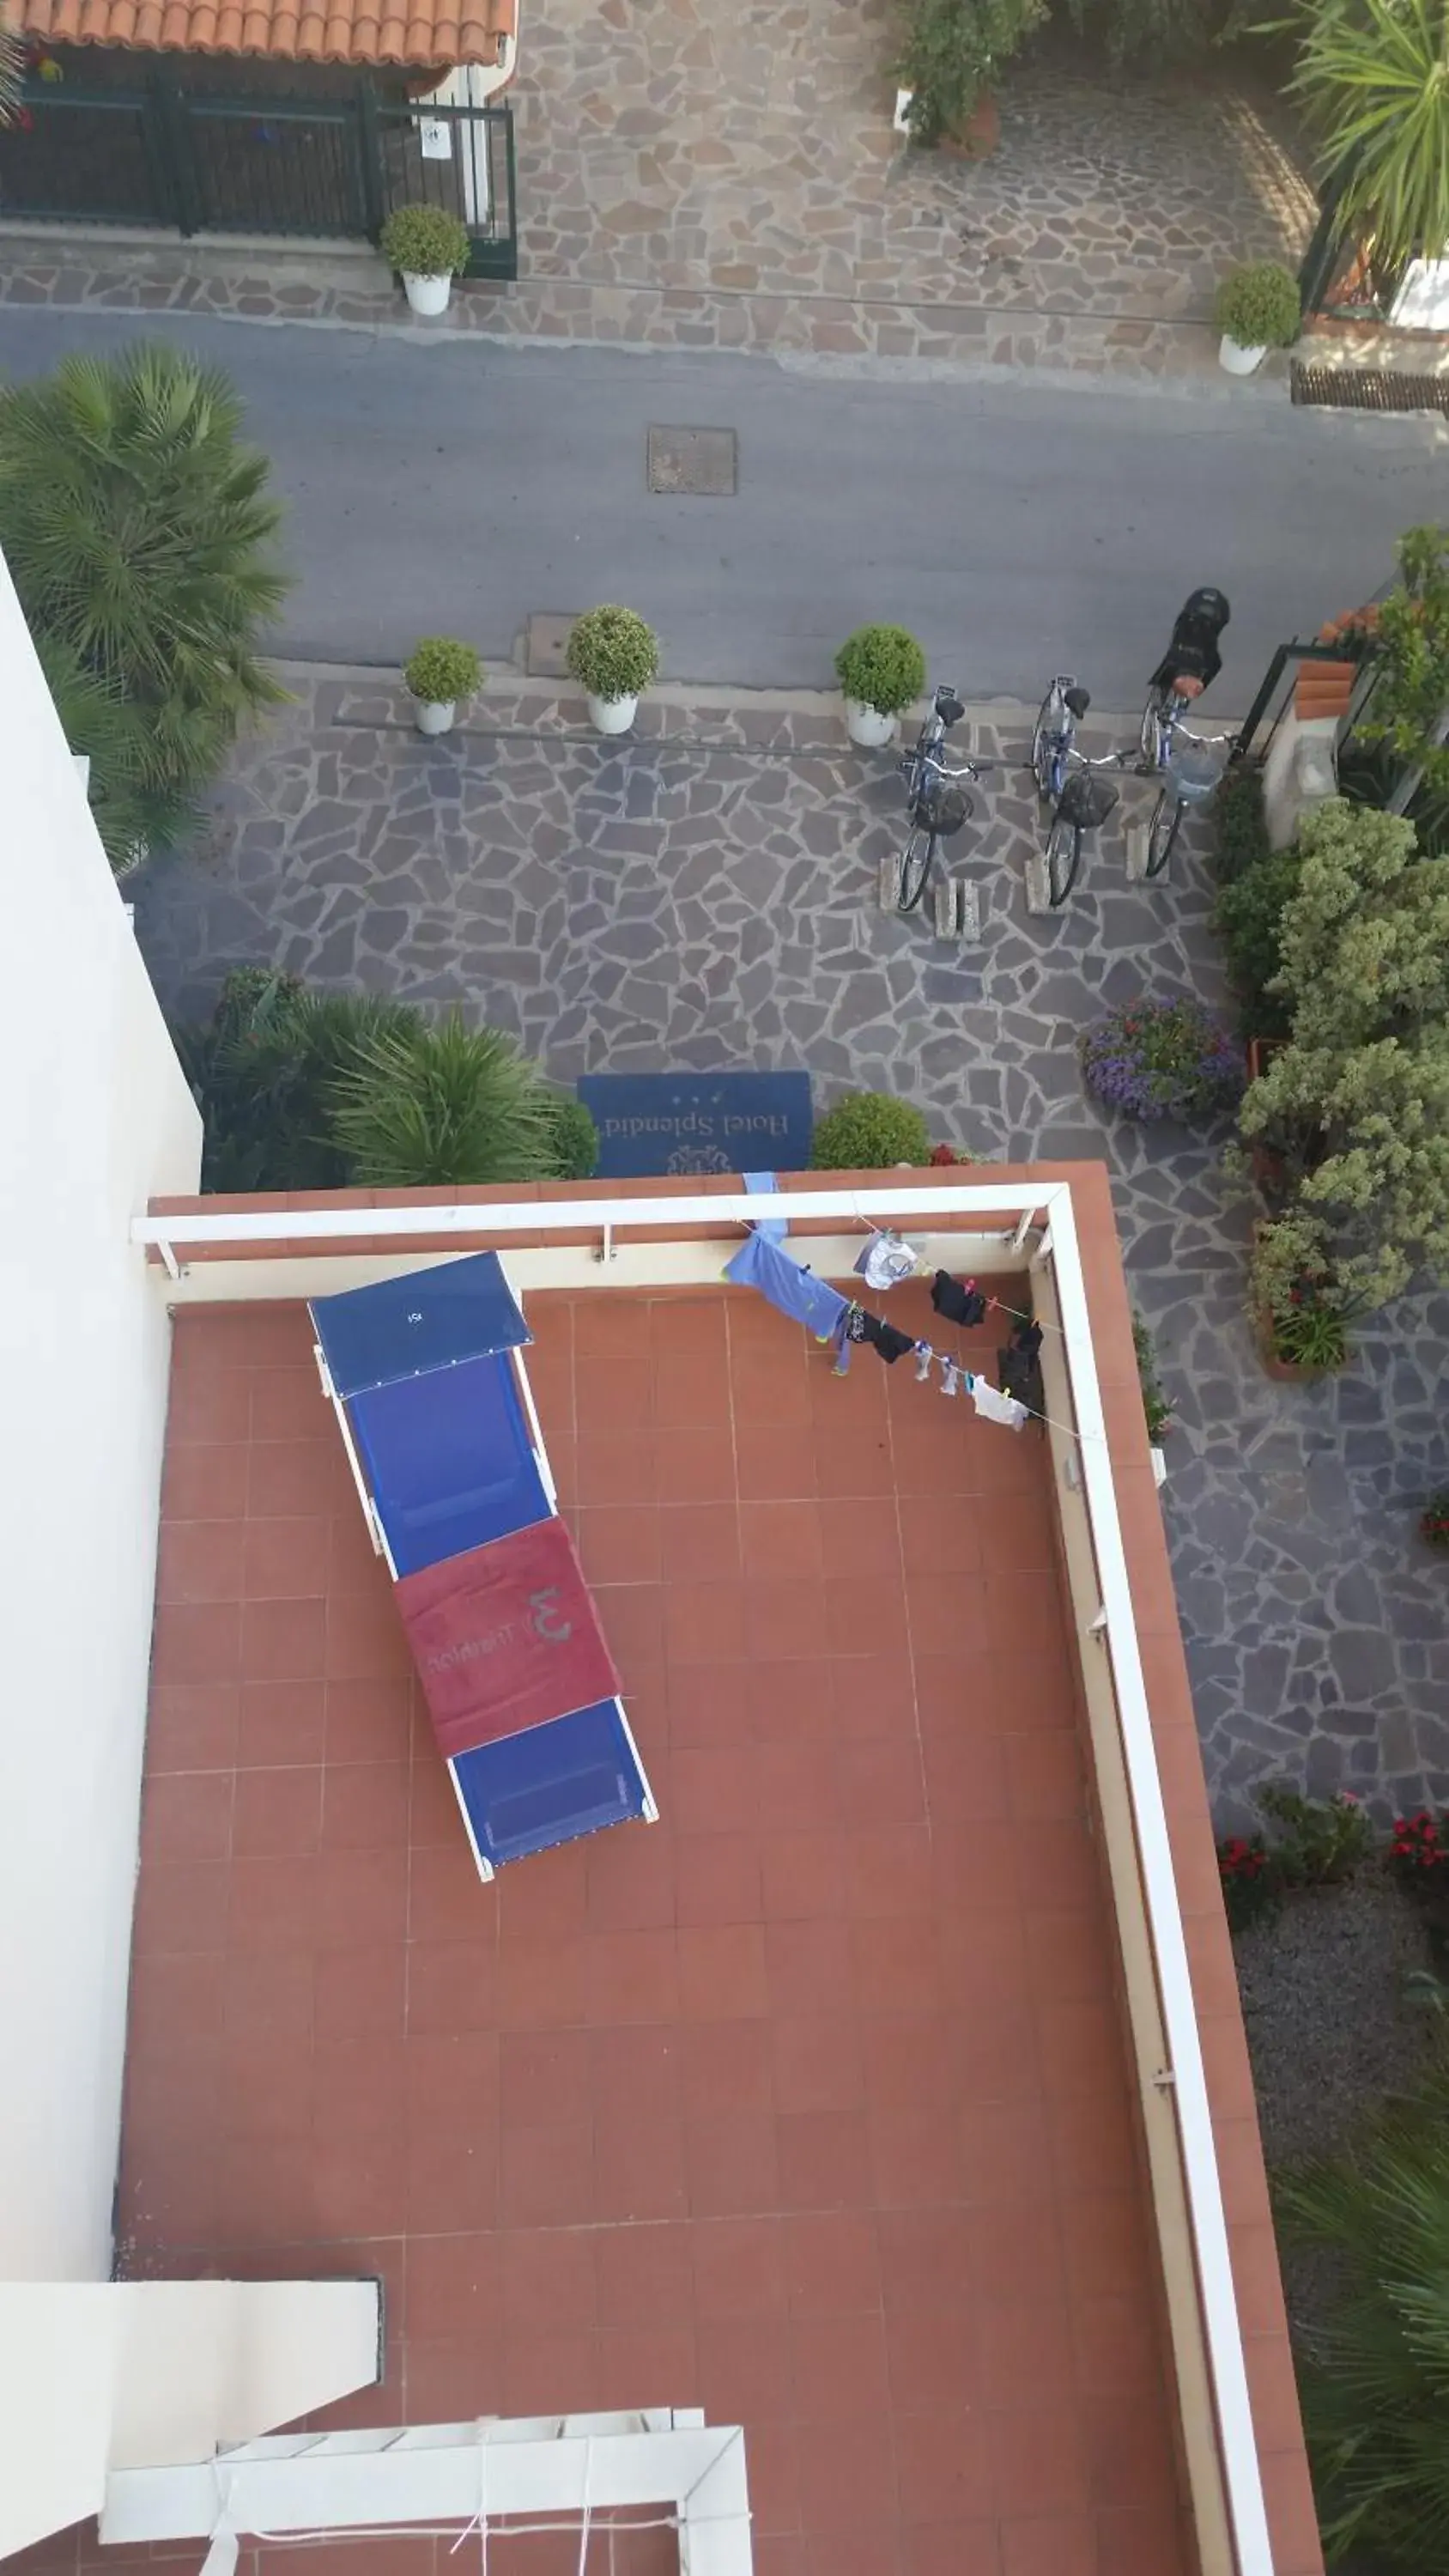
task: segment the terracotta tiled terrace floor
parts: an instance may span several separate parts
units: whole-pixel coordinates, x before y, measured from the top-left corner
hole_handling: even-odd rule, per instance
[[[536,1298],[531,1372],[553,1461],[618,1662],[664,1821],[611,1831],[478,1885],[296,1308],[189,1312],[177,1324],[138,1911],[120,2225],[133,2271],[381,2272],[387,2282],[387,2382],[353,2411],[375,2421],[683,2402],[745,2425],[761,2576],[1178,2576],[1174,2467],[1145,2221],[1053,1564],[1046,1454],[862,1352],[843,1383],[797,1329],[748,1296],[624,1297]]]

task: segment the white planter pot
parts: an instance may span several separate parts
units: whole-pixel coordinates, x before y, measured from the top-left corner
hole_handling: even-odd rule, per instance
[[[628,731],[634,723],[638,705],[637,695],[604,700],[589,693],[587,702],[590,719],[596,730],[605,735],[617,735]]]
[[[1155,1486],[1160,1489],[1166,1481],[1167,1471],[1166,1453],[1161,1446],[1153,1444],[1150,1448],[1150,1453]]]
[[[1220,339],[1219,362],[1223,369],[1233,375],[1246,376],[1256,371],[1267,354],[1267,344],[1256,346],[1240,344],[1225,332]]]
[[[445,734],[452,728],[455,719],[456,701],[446,702],[425,701],[415,698],[414,703],[416,729],[425,736],[437,736]]]
[[[851,741],[863,748],[884,748],[894,740],[898,727],[898,719],[892,715],[885,715],[869,704],[846,697],[844,701],[847,729]]]
[[[403,272],[403,282],[408,302],[412,310],[420,315],[437,316],[448,309],[452,284],[452,275],[426,276]]]

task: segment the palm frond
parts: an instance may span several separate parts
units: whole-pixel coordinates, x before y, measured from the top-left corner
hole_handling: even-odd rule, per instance
[[[1320,7],[1308,17],[1298,66],[1291,86],[1318,135],[1321,173],[1325,185],[1336,187],[1339,229],[1362,236],[1383,267],[1400,267],[1416,256],[1436,260],[1449,246],[1449,0],[1353,0],[1353,7]]]
[[[1442,2069],[1419,2096],[1390,2110],[1351,2153],[1302,2166],[1279,2180],[1275,2193],[1276,2214],[1286,2238],[1331,2259],[1332,2294],[1327,2314],[1306,2337],[1299,2377],[1325,2546],[1331,2560],[1360,2548],[1407,2576],[1449,2564],[1449,2079]]]
[[[282,513],[268,494],[266,461],[239,443],[241,406],[226,376],[170,347],[141,344],[114,358],[74,355],[44,379],[0,388],[0,539],[32,630],[69,649],[97,679],[146,715],[146,788],[158,810],[183,811],[195,790],[215,775],[242,721],[286,694],[259,653],[262,636],[279,611],[289,586],[272,553]]]
[[[0,6],[0,127],[12,120],[21,100],[25,63],[23,42],[4,8]]]
[[[357,1182],[382,1187],[477,1184],[534,1178],[554,1168],[548,1090],[506,1033],[490,1029],[470,1029],[455,1010],[437,1022],[381,1032],[362,1041],[334,1086],[332,1126]]]

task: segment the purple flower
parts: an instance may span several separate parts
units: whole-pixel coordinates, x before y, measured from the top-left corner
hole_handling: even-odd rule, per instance
[[[1230,1034],[1197,1002],[1191,998],[1174,1001],[1141,1000],[1120,1007],[1082,1035],[1080,1052],[1086,1084],[1106,1106],[1137,1119],[1209,1117],[1234,1105],[1244,1089],[1245,1071],[1241,1055]]]

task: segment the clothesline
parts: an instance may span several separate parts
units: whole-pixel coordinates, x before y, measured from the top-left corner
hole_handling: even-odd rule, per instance
[[[930,1360],[939,1358],[956,1379],[947,1374],[941,1391],[952,1396],[965,1389],[979,1413],[1020,1430],[1032,1418],[1079,1441],[1084,1437],[1075,1425],[1066,1424],[992,1385],[983,1375],[888,1324],[842,1294],[784,1251],[774,1234],[752,1227],[744,1244],[725,1266],[724,1276],[736,1284],[753,1286],[784,1314],[808,1327],[816,1340],[845,1352],[850,1341],[871,1339],[888,1366],[911,1351],[918,1355],[917,1380],[928,1379]],[[858,1333],[849,1329],[851,1316],[863,1319]]]

